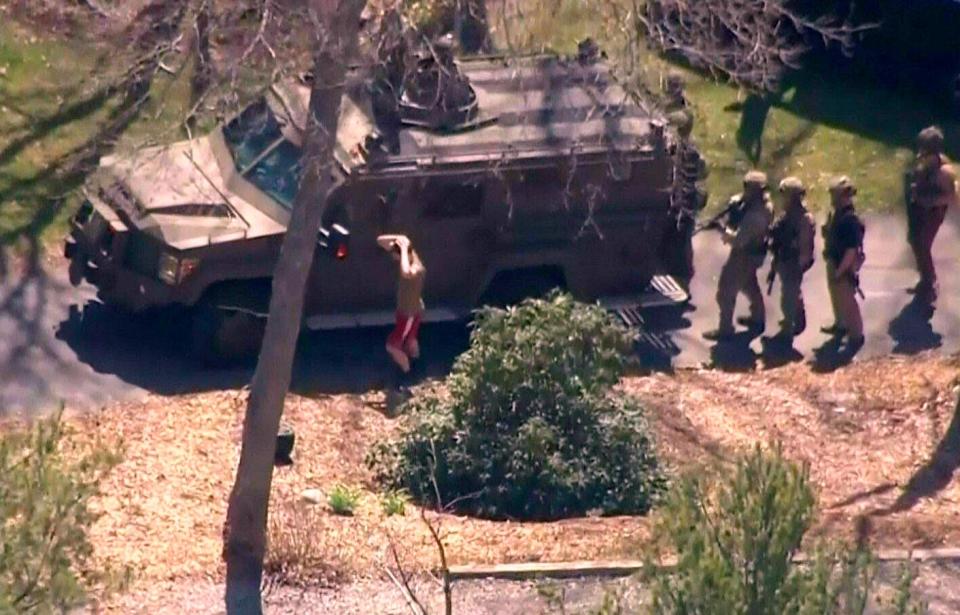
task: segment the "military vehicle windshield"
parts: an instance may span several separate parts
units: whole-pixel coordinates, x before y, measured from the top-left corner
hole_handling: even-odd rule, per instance
[[[283,122],[274,113],[264,98],[246,109],[226,126],[223,132],[235,164],[240,174],[287,208],[291,207],[299,186],[302,170],[300,162],[301,149],[285,138],[281,130]]]

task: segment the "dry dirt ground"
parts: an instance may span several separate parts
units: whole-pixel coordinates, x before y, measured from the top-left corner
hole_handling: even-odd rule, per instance
[[[452,592],[453,613],[460,615],[529,615],[592,612],[608,593],[617,595],[625,613],[640,613],[648,598],[643,585],[633,579],[586,578],[557,581],[515,581],[490,579],[455,583]],[[406,615],[411,611],[394,586],[387,580],[363,579],[335,588],[301,590],[286,587],[265,596],[265,611],[271,615]],[[219,614],[225,612],[222,606],[223,584],[200,582],[196,583],[161,583],[147,591],[127,595],[116,605],[128,613],[178,615],[184,613]],[[918,566],[911,594],[914,599],[926,605],[928,615],[954,615],[960,611],[960,563],[931,562]],[[413,590],[431,614],[443,612],[442,592],[432,580],[420,578],[412,583]],[[879,569],[877,595],[882,596],[893,589],[902,571],[901,564],[886,564]],[[547,603],[542,594],[544,588],[563,593],[565,612]]]
[[[817,532],[866,538],[879,547],[928,547],[960,544],[960,483],[952,475],[960,460],[960,419],[955,412],[960,359],[931,354],[857,362],[830,374],[814,374],[806,364],[740,375],[698,369],[626,379],[622,389],[644,400],[663,460],[676,472],[729,460],[733,453],[760,443],[782,442],[788,457],[808,463],[820,492],[822,513]],[[69,417],[84,438],[122,439],[126,459],[110,476],[100,505],[105,514],[93,531],[98,556],[134,567],[134,592],[153,587],[209,586],[222,580],[220,553],[221,524],[238,454],[245,392],[229,391],[121,403]],[[316,559],[349,576],[379,575],[392,542],[410,570],[435,567],[437,555],[415,508],[409,505],[404,516],[386,517],[363,460],[370,444],[394,431],[398,421],[386,418],[379,397],[344,395],[313,398],[289,396],[284,419],[296,429],[295,464],[275,471],[272,510],[288,519],[311,519],[304,540]],[[624,517],[575,519],[553,523],[499,523],[448,515],[440,519],[447,551],[452,564],[490,562],[616,558],[637,556],[652,519]],[[357,514],[345,518],[300,500],[304,489],[315,488],[327,492],[339,482],[364,488]]]

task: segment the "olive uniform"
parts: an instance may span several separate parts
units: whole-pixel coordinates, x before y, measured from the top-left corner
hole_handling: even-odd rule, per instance
[[[733,320],[737,296],[742,293],[747,296],[750,307],[750,317],[742,322],[752,329],[763,329],[765,322],[765,309],[762,292],[757,277],[757,271],[762,265],[765,257],[767,236],[773,217],[773,209],[765,189],[767,184],[766,175],[757,171],[751,171],[744,178],[744,194],[733,197],[730,201],[741,204],[734,210],[740,212],[731,217],[730,225],[724,229],[724,240],[731,245],[729,256],[720,273],[716,298],[720,313],[718,329],[703,334],[709,339],[721,339],[734,333]]]
[[[859,289],[859,270],[863,262],[863,246],[865,227],[855,211],[852,199],[856,191],[850,179],[844,176],[831,181],[830,191],[834,209],[823,228],[825,245],[824,254],[826,263],[828,287],[835,318],[834,325],[822,328],[823,332],[832,334],[838,337],[848,336],[851,347],[863,344],[863,323],[857,296]]]
[[[772,227],[770,233],[770,244],[773,261],[772,269],[781,280],[781,308],[783,315],[778,336],[787,339],[791,339],[806,329],[806,316],[802,290],[802,282],[804,274],[813,264],[813,259],[815,232],[815,223],[804,203],[805,188],[800,180],[794,177],[789,177],[780,182],[779,190],[786,198],[785,210]]]
[[[692,243],[690,239],[694,231],[696,215],[706,203],[706,194],[699,184],[700,180],[706,177],[706,164],[699,152],[690,139],[690,133],[692,129],[692,114],[676,111],[668,116],[670,123],[676,127],[679,138],[674,159],[674,174],[668,225],[662,244],[660,257],[667,271],[685,284],[689,284],[694,274]],[[683,251],[676,249],[679,245],[686,246]]]
[[[944,220],[948,207],[958,203],[956,176],[952,167],[943,155],[944,140],[942,132],[937,127],[929,127],[920,132],[918,139],[918,162],[913,172],[907,207],[909,243],[913,251],[920,280],[915,290],[921,297],[930,302],[936,301],[938,291],[937,278],[931,251],[937,233]]]

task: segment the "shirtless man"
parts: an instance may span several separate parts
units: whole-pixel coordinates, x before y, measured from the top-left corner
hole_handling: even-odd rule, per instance
[[[411,366],[411,361],[419,358],[420,350],[417,336],[424,307],[422,295],[426,270],[407,237],[402,235],[382,235],[377,238],[378,243],[399,265],[399,272],[397,288],[397,307],[395,328],[387,338],[386,351],[404,373],[409,373]]]

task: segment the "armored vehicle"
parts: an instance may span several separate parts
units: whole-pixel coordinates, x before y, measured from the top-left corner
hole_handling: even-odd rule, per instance
[[[316,329],[392,324],[397,264],[374,241],[382,233],[407,234],[427,267],[425,322],[464,318],[481,303],[507,304],[560,286],[584,301],[599,301],[614,308],[683,302],[688,296],[659,262],[662,241],[669,240],[684,254],[690,238],[670,234],[677,218],[671,204],[676,136],[653,105],[626,95],[597,53],[588,46],[579,56],[481,57],[455,60],[426,55],[387,98],[361,68],[351,70],[342,103],[334,165],[339,181],[330,198],[305,300],[304,326]],[[299,182],[301,149],[309,92],[309,75],[298,80],[280,83],[222,127],[199,139],[140,151],[136,156],[105,158],[89,183],[65,246],[73,284],[86,279],[97,287],[100,300],[135,310],[182,305],[193,313],[191,341],[199,353],[229,356],[248,352],[259,343],[259,324],[267,313],[272,275]]]

